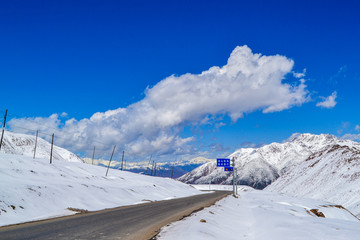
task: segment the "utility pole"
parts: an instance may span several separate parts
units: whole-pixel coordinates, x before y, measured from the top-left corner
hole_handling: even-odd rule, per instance
[[[95,146],[94,146],[92,158],[92,164],[93,166],[95,152]]]
[[[234,167],[234,169],[236,172],[235,173],[235,177],[236,191],[235,190],[237,196],[238,194],[238,182],[237,181],[238,177],[238,173],[237,168]]]
[[[116,147],[116,145],[115,145],[112,152],[110,160],[108,166],[106,173],[106,177],[107,175],[109,170],[110,164],[112,160],[113,155]]]
[[[33,159],[35,159],[36,149],[37,145],[38,131],[37,129],[36,133],[36,137],[35,142],[34,152]]]
[[[148,168],[150,172],[150,165],[152,157],[152,155],[151,155],[149,160],[147,169],[146,170],[145,175],[147,174]]]
[[[156,176],[157,164],[155,162],[155,169],[154,167],[155,172],[154,170],[154,176]]]
[[[52,160],[53,150],[53,146],[54,136],[54,132],[52,135],[51,151],[50,154],[50,164],[52,164]]]
[[[172,166],[171,174],[171,178],[173,178],[174,166]]]
[[[233,196],[235,197],[236,196],[235,193],[235,159],[233,156],[231,159],[233,170]]]
[[[154,160],[153,162],[151,172],[151,177],[153,174],[154,164]]]
[[[1,138],[0,143],[0,151],[1,149],[2,144],[3,140],[3,137],[5,128],[7,113],[7,108],[5,112],[5,113],[3,126]]]
[[[123,152],[122,157],[121,168],[121,172],[123,170],[123,166],[124,156],[124,150]]]

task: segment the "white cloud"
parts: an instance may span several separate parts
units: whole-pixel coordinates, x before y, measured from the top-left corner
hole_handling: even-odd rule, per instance
[[[330,77],[330,83],[333,84],[337,84],[340,79],[340,81],[347,78],[348,67],[345,65],[343,66],[341,66],[337,72],[337,73]]]
[[[301,78],[305,77],[306,73],[306,69],[303,69],[303,72],[299,73],[300,72],[293,72],[293,76],[296,78]]]
[[[322,102],[318,102],[316,105],[316,106],[324,108],[331,108],[336,107],[334,106],[338,103],[335,101],[337,97],[337,93],[335,90],[331,95],[325,98],[326,97],[320,97],[324,100]]]
[[[59,128],[62,124],[58,114],[52,114],[52,115],[46,118],[41,117],[29,118],[11,119],[8,124],[9,125],[11,129],[19,131],[19,132],[32,133],[37,130],[41,132],[53,133],[54,132],[58,133],[59,132]]]
[[[360,126],[358,125],[356,125],[355,128],[356,131],[360,131]]]
[[[341,138],[341,139],[348,140],[356,141],[360,141],[360,134],[354,134],[346,133],[348,134],[344,134]]]
[[[292,73],[294,61],[281,55],[267,56],[252,53],[251,49],[246,46],[234,48],[226,65],[222,67],[215,66],[199,74],[192,74],[188,73],[180,76],[170,76],[164,79],[151,88],[146,89],[144,99],[127,107],[96,113],[88,119],[77,120],[71,118],[62,125],[58,115],[53,115],[48,118],[35,118],[13,119],[8,123],[13,130],[19,125],[34,129],[48,126],[56,129],[61,138],[58,143],[75,151],[91,151],[96,141],[101,142],[109,149],[111,145],[116,144],[133,155],[180,153],[188,153],[192,151],[189,143],[195,140],[195,137],[181,138],[180,134],[184,126],[192,124],[208,124],[208,119],[220,116],[229,115],[234,123],[245,114],[261,109],[263,113],[280,111],[302,104],[308,100],[308,94],[304,80],[296,81],[291,84],[283,82],[286,75]]]

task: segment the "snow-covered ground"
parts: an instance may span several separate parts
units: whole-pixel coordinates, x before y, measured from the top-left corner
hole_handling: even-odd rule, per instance
[[[91,211],[158,200],[162,200],[193,195],[202,193],[194,188],[178,181],[166,178],[153,177],[111,169],[105,178],[106,168],[79,162],[71,162],[60,159],[54,159],[53,164],[49,164],[49,159],[39,158],[34,159],[28,156],[0,153],[0,226],[76,213],[67,208],[87,210]]]
[[[190,186],[192,186],[197,189],[203,191],[211,191],[215,190],[224,191],[233,191],[233,185],[229,185],[211,184],[193,184]]]
[[[158,236],[158,239],[175,240],[179,239],[196,240],[223,239],[232,240],[230,239],[265,240],[273,239],[280,240],[336,240],[358,240],[360,235],[360,221],[346,210],[331,203],[322,201],[302,198],[294,198],[281,194],[265,191],[255,190],[249,187],[242,186],[238,188],[240,196],[237,198],[230,196],[217,202],[215,205],[193,214],[189,217],[163,228]],[[325,217],[319,217],[314,214],[312,209],[318,209],[318,215],[321,212]],[[212,184],[213,189],[217,188]]]

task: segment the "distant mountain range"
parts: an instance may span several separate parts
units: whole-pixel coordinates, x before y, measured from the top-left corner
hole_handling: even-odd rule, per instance
[[[166,162],[156,162],[157,166],[156,175],[163,177],[170,177],[177,178],[208,162],[215,162],[215,159],[210,159],[202,157],[198,157],[190,160],[170,161]],[[124,163],[122,168],[128,171],[136,173],[145,173],[149,175],[151,174],[152,160],[149,166],[149,161],[143,161],[139,162],[127,162],[125,167]],[[99,159],[94,159],[94,161],[90,158],[84,158],[83,160],[87,163],[92,164],[93,161],[95,165],[103,166],[107,167],[109,163],[109,160]],[[117,161],[111,161],[110,167],[114,169],[121,169],[121,162]],[[155,175],[155,171],[153,171],[152,174]]]

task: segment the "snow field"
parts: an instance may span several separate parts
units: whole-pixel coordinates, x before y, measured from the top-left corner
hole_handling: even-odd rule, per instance
[[[347,211],[341,208],[335,207],[331,203],[318,200],[295,198],[280,194],[257,190],[243,186],[239,188],[239,197],[235,198],[231,196],[221,200],[214,205],[199,212],[195,213],[189,217],[163,228],[158,236],[158,239],[174,240],[181,239],[193,240],[225,239],[230,240],[234,239],[261,240],[267,240],[271,239],[282,240],[322,240],[326,239],[333,240],[352,240],[359,239],[360,233],[360,221]],[[312,213],[310,209],[317,209],[325,215],[325,218],[319,217]],[[202,218],[207,222],[200,222]]]
[[[77,212],[68,210],[68,208],[91,211],[121,206],[188,196],[202,193],[194,188],[175,180],[141,175],[128,172],[109,169],[109,174],[105,178],[106,168],[102,167],[89,165],[81,162],[69,162],[62,160],[55,160],[50,165],[48,159],[35,159],[25,156],[0,153],[0,226],[7,225],[65,215],[73,214]]]

